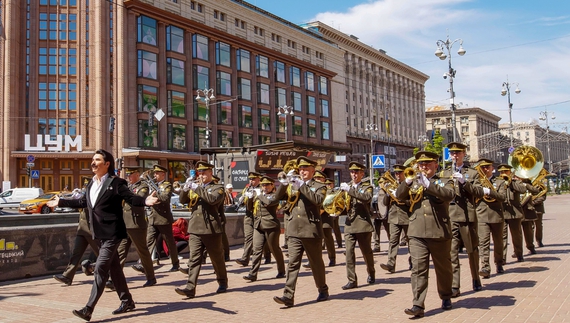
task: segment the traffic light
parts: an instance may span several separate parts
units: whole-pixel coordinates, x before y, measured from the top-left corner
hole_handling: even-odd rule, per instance
[[[121,170],[123,167],[123,158],[118,158],[115,160],[116,164],[116,168],[119,170]]]
[[[370,154],[364,154],[365,161],[365,165],[367,169],[370,169],[371,165],[370,164]]]
[[[27,176],[30,176],[31,174],[31,169],[32,168],[28,167],[27,166],[26,171]]]
[[[109,122],[109,132],[112,133],[114,132],[115,128],[115,118],[112,116],[111,115]]]

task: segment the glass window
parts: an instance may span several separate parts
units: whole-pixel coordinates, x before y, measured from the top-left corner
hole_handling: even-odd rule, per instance
[[[146,120],[138,120],[139,127],[138,128],[138,141],[139,147],[149,147],[158,148],[158,122],[153,122],[153,126],[149,126],[149,122],[145,119]]]
[[[257,86],[257,91],[258,97],[257,99],[258,103],[267,104],[269,104],[269,84],[259,83],[258,81]]]
[[[241,147],[245,147],[252,146],[253,144],[253,135],[249,134],[240,133],[239,136],[239,146]]]
[[[39,57],[38,55],[39,61],[39,74],[42,75],[46,75],[47,73],[47,64],[48,66],[47,59],[47,48],[41,47],[39,49]]]
[[[194,127],[194,151],[197,152],[202,148],[203,148],[207,147],[206,134],[206,129],[203,127]]]
[[[208,38],[204,36],[198,34],[194,34],[192,38],[193,40],[193,58],[196,58],[200,59],[205,60],[207,61],[209,56],[208,47]]]
[[[198,65],[194,65],[193,68],[193,85],[194,89],[198,89],[203,87],[203,89],[208,89],[209,87],[209,68]]]
[[[320,76],[319,81],[319,90],[320,94],[327,95],[328,95],[328,80],[326,77],[322,76]]]
[[[180,28],[173,26],[168,26],[166,29],[167,36],[166,41],[167,50],[176,52],[180,53],[184,53],[184,30]]]
[[[45,118],[39,118],[38,121],[38,134],[45,135],[46,133],[47,126],[47,122]]]
[[[169,90],[167,93],[167,102],[168,108],[167,110],[168,116],[176,117],[185,118],[185,93],[176,91]]]
[[[314,77],[314,73],[310,72],[306,71],[308,72],[305,72],[305,79],[306,89],[310,91],[314,91],[314,85],[315,80]]]
[[[47,39],[48,21],[47,23],[48,18],[47,13],[40,13],[39,18],[40,18],[39,25],[39,39],[41,40],[45,40]]]
[[[186,126],[179,124],[168,124],[168,149],[175,150],[186,150]]]
[[[75,83],[69,83],[68,86],[68,88],[69,110],[74,111],[76,110],[77,100],[77,84]]]
[[[278,125],[277,132],[282,133],[284,133],[285,132],[286,122],[290,122],[292,120],[287,121],[288,115],[283,114],[279,114],[277,119]]]
[[[233,145],[233,133],[232,131],[218,130],[218,146],[221,147],[232,147]]]
[[[194,98],[194,110],[193,108],[194,114],[194,120],[198,120],[205,121],[209,111],[207,108],[205,101],[201,99],[199,100],[195,100]]]
[[[258,110],[259,116],[258,114],[259,129],[262,130],[270,131],[271,129],[270,125],[271,121],[270,115],[270,111],[265,109],[260,109]]]
[[[69,75],[76,75],[76,53],[77,53],[76,49],[69,49],[69,53],[68,62],[69,66],[68,71]]]
[[[316,120],[312,119],[308,119],[308,136],[312,138],[316,138]]]
[[[300,69],[296,67],[290,67],[290,84],[294,86],[299,87],[301,86],[300,73]]]
[[[250,71],[250,52],[246,50],[240,49],[236,50],[237,56],[237,70],[249,73]]]
[[[40,82],[38,86],[39,88],[38,95],[39,103],[39,107],[38,105],[39,110],[46,110],[47,108],[47,83]]]
[[[240,99],[247,100],[251,100],[251,80],[243,78],[238,78],[238,90]]]
[[[138,84],[138,112],[151,111],[157,111],[157,97],[158,89],[155,87],[144,85]]]
[[[156,80],[157,78],[157,54],[152,53],[147,51],[138,50],[138,72],[137,76],[142,77],[148,78]]]
[[[293,119],[293,135],[295,135],[302,136],[303,134],[302,122],[302,118],[297,116],[294,116]]]
[[[157,24],[156,20],[146,16],[141,15],[137,19],[137,31],[138,29],[137,41],[155,46],[157,45]]]
[[[184,86],[185,82],[184,81],[184,66],[185,62],[184,61],[172,58],[167,58],[167,83],[179,85]]]
[[[71,118],[69,119],[68,120],[68,134],[71,136],[76,136],[77,132],[77,123],[76,119]]]
[[[269,66],[268,58],[257,54],[256,59],[256,75],[259,76],[268,78],[269,76],[269,71],[268,64]]]
[[[321,121],[321,131],[322,135],[321,136],[322,139],[329,140],[330,138],[330,129],[329,122],[327,122]]]
[[[286,101],[286,89],[282,88],[277,88],[276,91],[276,106],[284,106],[287,104]]]
[[[232,125],[232,117],[231,110],[232,106],[231,102],[223,101],[225,102],[218,103],[217,106],[218,111],[217,112],[218,120],[218,124]]]
[[[275,61],[274,64],[274,73],[275,81],[278,82],[285,83],[285,64],[281,62],[277,61]]]
[[[320,101],[321,105],[321,116],[324,117],[329,117],[329,104],[328,100],[321,99]],[[348,110],[348,105],[347,108]]]
[[[67,126],[66,128],[67,119],[63,118],[60,118],[58,121],[58,128],[57,133],[60,135],[66,135]]]
[[[231,96],[231,75],[228,73],[217,71],[217,79],[216,77],[217,85],[216,83],[217,89],[217,94]]]
[[[240,127],[252,128],[253,123],[252,118],[252,108],[248,106],[239,105],[238,110],[238,123]]]
[[[258,138],[258,144],[267,144],[271,143],[271,136],[269,136],[259,135]]]
[[[231,67],[230,58],[230,45],[226,44],[222,42],[217,42],[216,45],[216,64],[224,66]]]
[[[294,108],[295,111],[302,111],[302,104],[301,97],[301,93],[295,92],[291,92],[291,103]]]
[[[308,113],[311,114],[316,114],[316,102],[315,97],[309,96],[307,96],[307,105]]]

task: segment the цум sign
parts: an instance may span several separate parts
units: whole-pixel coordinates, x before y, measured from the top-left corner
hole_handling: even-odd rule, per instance
[[[25,133],[25,151],[47,151],[52,151],[57,152],[62,151],[69,152],[71,147],[75,147],[78,152],[82,152],[82,139],[81,135],[77,135],[74,140],[68,135],[56,135],[56,139],[52,140],[50,135],[36,135],[36,146],[31,146],[30,141],[30,135]]]

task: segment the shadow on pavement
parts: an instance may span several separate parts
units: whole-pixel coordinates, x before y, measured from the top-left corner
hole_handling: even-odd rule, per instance
[[[505,273],[507,274],[510,273],[521,273],[536,272],[540,272],[545,271],[550,269],[548,267],[540,266],[531,266],[529,267],[522,267],[510,268],[506,269]],[[525,259],[525,262],[530,262],[530,261]]]
[[[474,297],[463,299],[458,300],[460,301],[453,302],[453,308],[466,308],[487,309],[491,309],[491,307],[506,306],[513,306],[516,302],[515,297],[510,295],[495,295],[497,296],[485,297]],[[434,310],[433,312],[442,312],[442,310]],[[430,311],[426,312],[426,316],[431,311]]]
[[[487,284],[483,283],[483,289],[486,290],[490,290],[501,291],[516,288],[531,288],[535,286],[537,282],[536,281],[526,280],[522,280],[520,281],[502,282],[498,282]]]

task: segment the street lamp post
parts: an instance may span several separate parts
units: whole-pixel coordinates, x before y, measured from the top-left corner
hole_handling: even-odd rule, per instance
[[[210,101],[215,99],[214,92],[214,90],[210,88],[210,89],[204,88],[206,89],[199,89],[195,92],[197,92],[196,100],[204,99],[206,106],[206,114],[205,118],[206,124],[206,131],[205,135],[206,141],[206,148],[210,148],[209,137],[210,139],[209,118],[210,109],[209,107]]]
[[[501,95],[503,96],[507,95],[508,104],[509,112],[509,131],[510,143],[510,147],[513,147],[513,139],[514,141],[513,134],[512,111],[512,109],[513,105],[510,100],[510,91],[511,85],[516,85],[515,93],[518,94],[522,91],[519,88],[519,83],[510,83],[508,82],[508,78],[507,76],[507,81],[502,83],[502,88]],[[509,148],[512,149],[514,148]]]
[[[419,145],[419,149],[421,150],[425,150],[425,147],[429,141],[426,135],[419,135],[418,139]]]
[[[540,116],[539,119],[546,122],[546,126],[547,144],[547,153],[549,168],[549,172],[552,173],[552,165],[550,149],[549,125],[548,120],[548,116],[549,114],[546,107],[545,110],[540,112]],[[557,118],[553,115],[551,115],[551,120]]]
[[[366,131],[370,131],[370,144],[369,169],[370,184],[374,185],[373,179],[373,167],[372,163],[373,163],[372,157],[374,154],[374,150],[373,135],[372,131],[378,131],[378,127],[377,124],[366,124],[365,132]]]
[[[285,118],[285,124],[284,128],[285,136],[285,141],[287,141],[287,115],[294,115],[294,107],[285,105],[286,106],[281,106],[277,107],[277,114],[280,118],[280,116],[284,116]]]
[[[455,94],[453,88],[453,79],[455,78],[456,72],[452,67],[452,60],[451,49],[454,43],[459,42],[460,46],[459,50],[457,52],[459,56],[463,56],[467,51],[462,47],[463,39],[457,39],[451,42],[448,35],[446,41],[440,40],[436,41],[437,47],[435,54],[441,61],[449,57],[448,64],[448,71],[443,76],[444,79],[449,78],[449,86],[450,100],[452,119],[452,139],[455,143],[456,139],[456,131],[455,133],[456,125],[456,108],[454,102]],[[444,49],[446,49],[448,54],[445,54]]]
[[[499,159],[501,164],[503,161],[504,153],[503,151],[499,151],[498,153],[497,151],[497,156]]]

